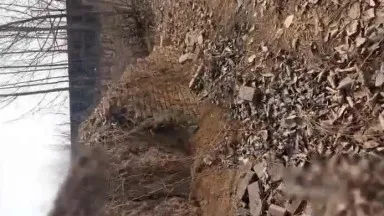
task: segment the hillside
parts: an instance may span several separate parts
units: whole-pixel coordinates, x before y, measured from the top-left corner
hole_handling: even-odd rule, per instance
[[[353,1],[321,0],[302,1],[298,0],[239,0],[235,1],[223,0],[169,1],[147,0],[131,2],[132,15],[136,28],[140,27],[141,36],[146,38],[142,44],[149,53],[146,57],[142,53],[124,72],[120,80],[112,84],[95,111],[82,127],[82,141],[87,145],[100,147],[109,154],[110,162],[109,177],[110,187],[105,215],[253,215],[379,215],[383,211],[382,194],[383,189],[381,156],[384,124],[383,109],[384,65],[383,61],[384,5],[382,0]],[[288,171],[294,167],[306,167],[298,170]]]

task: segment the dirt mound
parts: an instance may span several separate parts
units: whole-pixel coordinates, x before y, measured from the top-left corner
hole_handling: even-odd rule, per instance
[[[228,150],[225,144],[232,127],[227,115],[224,111],[206,104],[201,104],[189,90],[187,86],[190,78],[190,65],[174,64],[177,59],[174,50],[165,48],[156,48],[148,58],[141,60],[134,66],[127,69],[120,82],[111,88],[89,119],[83,124],[82,133],[82,142],[87,145],[100,147],[109,153],[110,159],[109,179],[110,185],[109,198],[106,209],[106,215],[162,215],[158,213],[163,211],[165,215],[213,215],[212,209],[221,208],[215,215],[229,214],[234,209],[230,191],[233,191],[236,171],[224,168],[219,162],[223,152]],[[208,158],[212,158],[212,164]],[[202,210],[197,206],[202,206]]]
[[[181,84],[187,80],[180,67],[167,64],[173,58],[159,50],[153,52],[153,58],[149,57],[126,71],[120,82],[107,93],[102,102],[88,121],[84,124],[82,142],[88,145],[102,147],[109,153],[110,159],[109,179],[111,187],[106,210],[106,215],[135,215],[143,213],[145,215],[160,215],[156,212],[164,211],[164,215],[177,215],[179,211],[198,211],[189,206],[188,198],[191,178],[190,169],[193,161],[189,139],[196,127],[193,120],[196,116],[197,101]],[[174,208],[168,207],[175,204]],[[169,199],[173,197],[178,199]]]
[[[227,114],[224,110],[211,105],[206,105],[201,111],[201,119],[199,123],[199,129],[193,137],[191,141],[194,149],[195,160],[192,169],[192,173],[193,179],[190,198],[197,201],[202,211],[202,215],[233,215],[235,211],[235,207],[232,198],[232,194],[235,188],[237,172],[236,169],[229,168],[221,162],[225,161],[225,156],[230,149],[227,145],[229,138],[237,132],[234,129],[237,123],[229,120]]]

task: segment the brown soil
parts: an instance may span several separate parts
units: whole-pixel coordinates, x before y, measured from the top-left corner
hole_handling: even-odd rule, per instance
[[[219,156],[216,149],[220,148],[221,143],[224,143],[224,138],[226,134],[225,128],[232,124],[227,120],[225,118],[225,111],[213,105],[206,104],[201,109],[202,115],[199,124],[199,129],[192,139],[192,142],[195,154],[198,159],[196,159],[193,169],[194,182],[192,183],[191,198],[199,203],[202,210],[203,215],[210,215],[214,216],[225,215],[234,215],[234,209],[232,197],[232,192],[234,191],[236,171],[235,169],[224,168],[219,164],[215,163],[218,161],[212,161],[212,165],[203,165],[204,157],[212,157],[212,160]]]
[[[217,167],[210,167],[201,172],[195,179],[192,188],[192,197],[198,201],[202,210],[202,215],[209,216],[229,216],[234,215],[235,209],[232,198],[232,192],[234,189],[234,185],[235,181],[236,171],[232,169],[222,169],[217,170]]]

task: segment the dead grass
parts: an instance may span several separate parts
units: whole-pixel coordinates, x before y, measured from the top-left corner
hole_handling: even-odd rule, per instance
[[[196,102],[191,95],[185,95],[175,94],[180,97],[176,97],[170,93],[177,93],[175,88],[179,85],[186,85],[188,81],[188,71],[186,66],[175,65],[172,61],[177,61],[175,55],[171,50],[157,49],[151,56],[138,62],[136,66],[128,68],[118,84],[110,89],[106,94],[102,102],[82,128],[83,142],[89,145],[103,147],[110,157],[110,165],[108,176],[110,187],[107,206],[105,210],[106,215],[123,215],[129,212],[140,212],[144,214],[147,210],[148,215],[157,215],[155,211],[165,211],[172,215],[195,215],[196,209],[187,199],[189,193],[191,177],[190,170],[194,157],[184,152],[168,146],[185,144],[177,144],[174,137],[168,137],[153,135],[147,132],[133,135],[128,132],[142,120],[155,114],[162,109],[182,109],[186,114],[195,115],[197,107]],[[169,203],[165,205],[171,197],[178,197],[178,202],[181,206],[179,210],[177,206],[172,207]],[[167,101],[167,107],[163,107],[162,101]],[[145,107],[138,112],[134,112],[141,106]],[[122,122],[115,116],[121,116]]]

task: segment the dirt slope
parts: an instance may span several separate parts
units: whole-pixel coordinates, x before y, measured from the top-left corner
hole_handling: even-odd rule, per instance
[[[110,170],[111,185],[110,198],[107,210],[107,215],[265,215],[378,215],[381,197],[359,186],[369,180],[355,180],[353,176],[365,174],[380,179],[381,175],[371,173],[380,167],[373,168],[366,155],[381,155],[384,149],[382,145],[384,64],[383,59],[384,17],[384,2],[380,0],[354,1],[325,0],[321,1],[277,0],[172,1],[146,0],[151,10],[154,22],[149,26],[154,45],[153,53],[126,70],[120,82],[111,88],[94,114],[83,126],[84,143],[101,146],[111,154],[112,166]],[[166,131],[158,131],[154,124],[134,136],[129,131],[157,114],[161,110],[178,110],[195,123],[173,121],[171,131],[183,124],[188,133],[179,140]],[[326,199],[308,188],[333,188],[344,184],[344,189],[328,194]],[[310,167],[288,179],[283,178],[286,167],[304,167]],[[337,163],[308,163],[318,157],[334,159]],[[339,177],[334,170],[350,170],[352,174]],[[381,191],[383,185],[374,181],[376,191]],[[193,133],[189,129],[196,127],[196,121],[200,128]],[[178,182],[187,183],[177,190]],[[180,173],[174,178],[169,178],[170,174]],[[352,160],[345,155],[355,155]],[[149,171],[148,177],[141,176]],[[340,200],[331,203],[327,200]],[[303,190],[312,191],[303,194]]]

